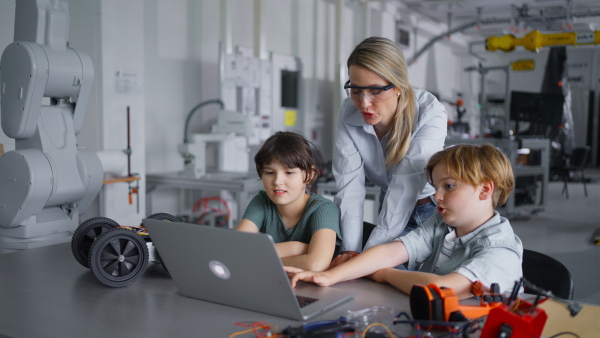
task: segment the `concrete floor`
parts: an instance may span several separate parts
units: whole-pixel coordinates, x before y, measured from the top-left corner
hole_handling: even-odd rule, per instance
[[[571,272],[574,282],[574,300],[582,302],[600,305],[600,245],[594,245],[591,240],[593,232],[600,227],[600,168],[589,168],[585,170],[585,176],[591,178],[596,182],[587,184],[588,198],[585,197],[582,183],[568,183],[569,199],[561,193],[563,186],[563,182],[550,182],[548,192],[546,209],[534,215],[519,215],[510,220],[514,230],[521,239],[525,248],[541,252],[553,257],[563,263]]]

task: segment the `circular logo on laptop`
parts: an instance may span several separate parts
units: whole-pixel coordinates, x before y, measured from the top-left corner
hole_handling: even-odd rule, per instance
[[[216,276],[222,279],[229,279],[231,275],[229,270],[226,265],[218,261],[214,260],[213,260],[209,262],[209,267],[212,273]]]

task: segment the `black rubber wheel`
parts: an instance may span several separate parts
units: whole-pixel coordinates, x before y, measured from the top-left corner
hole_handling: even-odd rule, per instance
[[[108,286],[117,288],[126,286],[133,283],[142,276],[146,269],[149,261],[149,257],[148,248],[143,238],[132,230],[121,228],[117,228],[109,231],[99,236],[94,242],[90,250],[89,261],[90,268],[95,276],[104,284]]]
[[[73,254],[77,261],[84,267],[89,268],[88,261],[88,255],[91,247],[95,239],[100,235],[112,229],[119,227],[119,224],[110,218],[102,217],[94,217],[83,222],[76,230],[73,235],[71,242],[71,246]]]
[[[149,219],[166,220],[174,222],[181,222],[181,220],[177,217],[167,213],[155,213],[147,217]]]

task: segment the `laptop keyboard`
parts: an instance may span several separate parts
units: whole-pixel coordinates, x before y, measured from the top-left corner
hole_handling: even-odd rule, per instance
[[[304,296],[296,295],[297,300],[299,305],[301,308],[318,301],[318,299],[310,297]]]

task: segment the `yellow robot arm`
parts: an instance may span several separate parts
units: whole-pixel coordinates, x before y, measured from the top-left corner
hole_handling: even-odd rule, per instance
[[[501,50],[505,52],[510,52],[515,50],[516,46],[522,46],[527,50],[534,52],[538,52],[543,47],[565,45],[585,45],[600,44],[600,31],[578,32],[555,33],[551,34],[544,34],[537,30],[531,32],[519,39],[513,35],[493,36],[486,39],[486,49],[489,51]]]

